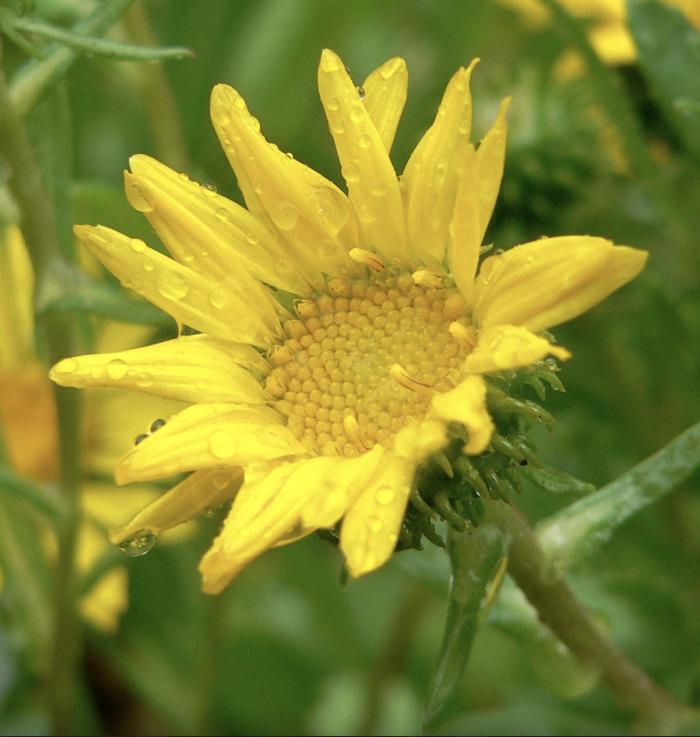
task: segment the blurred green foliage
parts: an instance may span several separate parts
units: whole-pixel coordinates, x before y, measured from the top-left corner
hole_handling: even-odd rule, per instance
[[[268,138],[340,184],[340,173],[316,91],[316,67],[321,49],[330,46],[342,56],[358,83],[377,65],[394,54],[406,58],[410,75],[409,99],[392,154],[398,171],[430,122],[447,81],[457,67],[481,56],[473,84],[476,134],[486,131],[503,96],[513,94],[508,155],[502,192],[487,239],[501,249],[544,234],[589,233],[650,250],[650,264],[640,279],[582,318],[557,330],[557,338],[575,354],[560,374],[568,393],[550,395],[547,406],[558,419],[554,430],[537,438],[541,455],[550,463],[598,486],[609,482],[700,419],[700,256],[700,191],[697,153],[700,65],[698,36],[681,17],[634,1],[632,19],[642,57],[640,65],[562,75],[557,64],[571,49],[571,36],[559,23],[533,30],[513,12],[489,0],[404,0],[341,2],[334,0],[148,0],[145,5],[154,39],[160,45],[191,48],[196,57],[162,64],[175,103],[172,111],[145,95],[153,65],[82,56],[27,116],[41,160],[65,157],[71,178],[48,184],[61,198],[60,223],[66,242],[71,222],[102,223],[159,245],[143,220],[130,211],[122,192],[121,175],[131,153],[150,153],[234,198],[241,198],[209,122],[208,95],[215,82],[227,82],[241,91]],[[349,733],[412,734],[420,732],[424,701],[439,651],[446,606],[448,569],[444,551],[405,552],[367,579],[343,585],[340,557],[317,537],[267,554],[216,600],[200,594],[196,565],[219,521],[204,519],[197,537],[129,562],[130,606],[115,637],[86,630],[79,731],[112,734],[345,734]],[[700,479],[697,474],[669,497],[626,523],[613,540],[573,572],[574,588],[614,639],[682,702],[700,706]],[[495,618],[480,629],[465,675],[435,731],[444,734],[608,734],[627,732],[630,717],[584,674],[557,658],[554,647]],[[12,603],[3,598],[0,637],[0,734],[42,734],[48,729],[39,682],[31,669],[31,649],[14,636]],[[90,283],[64,307],[68,316],[78,308],[114,315],[130,308],[105,282]],[[36,0],[33,17],[67,28],[94,6],[89,0]],[[518,502],[534,522],[574,501],[571,495],[548,495],[532,488]],[[27,53],[5,37],[2,60],[11,79],[27,61]],[[643,146],[634,162],[627,154],[623,105]],[[108,38],[145,45],[125,23],[119,23]],[[157,325],[163,338],[175,329],[145,310],[135,320]]]

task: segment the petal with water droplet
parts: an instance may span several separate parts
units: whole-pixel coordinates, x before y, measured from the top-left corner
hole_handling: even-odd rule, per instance
[[[413,462],[386,452],[372,477],[346,513],[341,527],[340,546],[345,556],[347,569],[352,577],[358,577],[374,570],[385,563],[393,553],[408,499],[415,469]],[[390,500],[387,489],[393,490],[394,494]]]
[[[285,457],[304,456],[309,452],[281,422],[281,418],[273,411],[263,406],[247,407],[243,405],[220,403],[192,405],[170,419],[165,427],[154,433],[122,457],[115,470],[118,484],[141,480],[149,480],[178,473],[227,464],[244,466],[250,463]]]
[[[233,498],[243,481],[243,472],[241,468],[222,467],[195,471],[180,483],[154,501],[137,514],[126,526],[110,531],[109,536],[111,542],[116,545],[121,545],[127,540],[137,536],[140,531],[147,530],[157,534],[181,524],[203,513],[209,508],[218,506]]]
[[[127,286],[131,288],[180,322],[217,337],[229,340],[266,346],[274,339],[274,332],[262,320],[254,305],[232,292],[230,304],[226,312],[213,310],[209,297],[216,283],[156,251],[147,247],[143,242],[132,239],[104,226],[91,226],[81,225],[74,228],[75,234],[107,268]],[[142,263],[145,259],[155,266],[151,274],[144,274]]]
[[[178,173],[149,156],[137,155],[130,158],[131,172],[125,172],[125,188],[132,205],[136,206],[132,193],[133,185],[150,192],[152,209],[145,213],[149,221],[174,257],[203,274],[221,277],[243,268],[262,281],[294,293],[303,294],[308,290],[308,282],[292,267],[283,274],[275,267],[280,258],[287,258],[283,244],[256,218],[244,208],[219,194],[201,188],[197,183],[181,177]],[[201,256],[202,249],[207,249],[207,256]]]
[[[318,287],[323,284],[323,274],[354,271],[356,267],[347,257],[347,251],[357,245],[353,219],[346,217],[347,224],[340,233],[330,231],[318,210],[313,195],[313,189],[321,186],[336,189],[339,200],[350,206],[342,192],[331,182],[296,160],[287,156],[263,137],[257,125],[251,123],[252,118],[243,99],[236,90],[226,85],[216,85],[212,92],[212,106],[226,106],[230,112],[229,121],[223,125],[214,121],[215,129],[231,165],[235,172],[249,210],[269,225],[288,246],[286,258],[291,260],[308,281]],[[335,248],[316,253],[311,245],[323,239],[329,239]]]
[[[472,109],[472,104],[469,86],[471,74],[477,59],[467,68],[460,68],[453,76],[447,86],[434,121],[414,150],[401,177],[407,214],[408,231],[412,247],[422,262],[431,265],[442,262],[448,232],[448,226],[453,212],[460,170],[464,163],[464,155],[470,140]]]
[[[406,239],[403,208],[397,177],[383,142],[364,104],[359,98],[358,92],[339,58],[332,52],[326,49],[322,54],[318,75],[319,90],[341,165],[348,187],[350,199],[358,213],[364,213],[361,224],[362,237],[365,243],[370,244],[390,262],[395,261],[401,264],[411,264],[406,247]],[[385,194],[381,197],[373,196],[372,191],[380,188]],[[338,102],[338,107],[327,103],[332,100]]]
[[[405,61],[401,58],[396,57],[387,61],[371,73],[363,83],[364,95],[362,100],[387,152],[390,151],[407,97],[408,73]],[[333,107],[332,100],[327,103],[332,110],[337,110],[339,106],[336,99],[336,107]]]
[[[180,336],[176,339],[121,352],[86,355],[61,361],[51,370],[50,379],[63,386],[119,386],[186,402],[233,402],[258,404],[268,401],[259,381],[240,361],[245,355],[250,364],[260,365],[258,353],[246,346],[237,347],[230,343],[204,335]]]

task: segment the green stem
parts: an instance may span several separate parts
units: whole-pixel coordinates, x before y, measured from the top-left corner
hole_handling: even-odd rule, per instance
[[[398,607],[394,623],[390,630],[390,634],[380,655],[369,675],[367,680],[365,716],[358,734],[363,735],[377,734],[382,707],[387,688],[395,677],[403,668],[410,650],[409,646],[415,635],[428,599],[426,590],[422,586],[411,585],[405,593]]]
[[[658,734],[672,734],[690,714],[689,710],[674,700],[672,696],[656,684],[609,639],[605,636],[578,602],[571,589],[545,554],[535,534],[521,514],[508,505],[497,501],[487,502],[487,516],[501,526],[510,538],[508,571],[536,610],[542,622],[584,663],[595,669],[622,706],[636,712],[638,730]]]
[[[12,82],[11,97],[16,110],[21,115],[26,114],[50,87],[52,81],[63,75],[68,68],[80,55],[80,51],[57,43],[43,60],[30,62],[18,72]],[[96,10],[72,29],[74,33],[89,35],[98,35],[106,31],[115,23],[134,0],[108,0],[97,4]]]
[[[184,171],[188,169],[188,157],[186,144],[175,100],[164,67],[160,64],[141,64],[139,68],[143,90],[143,97],[159,157],[165,160],[170,166]],[[142,2],[136,2],[124,16],[124,24],[132,40],[137,44],[157,48],[159,42],[152,30],[146,10]]]
[[[54,730],[57,734],[70,733],[73,719],[76,689],[76,666],[80,651],[78,623],[75,614],[76,579],[74,565],[77,526],[79,521],[80,456],[80,407],[77,392],[56,387],[55,394],[58,417],[60,472],[59,485],[65,508],[65,516],[57,527],[58,549],[54,587],[53,650],[47,680],[47,697]],[[21,119],[12,101],[4,75],[0,70],[0,155],[7,163],[10,173],[9,185],[20,215],[20,223],[35,274],[36,301],[41,302],[48,294],[62,289],[68,269],[60,253],[51,205],[45,191],[42,177]],[[53,362],[78,350],[74,327],[48,312],[41,319],[41,327],[46,343],[49,360]]]

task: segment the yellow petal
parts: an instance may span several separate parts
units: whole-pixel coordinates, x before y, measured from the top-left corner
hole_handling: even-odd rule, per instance
[[[233,344],[204,335],[193,335],[121,352],[86,355],[63,359],[51,369],[50,378],[60,385],[80,388],[86,386],[119,386],[186,402],[220,402],[263,403],[267,401],[259,382],[250,372],[240,366],[229,349]]]
[[[20,231],[16,226],[9,226],[0,231],[0,336],[0,370],[18,368],[34,355],[34,343],[33,300],[34,280],[30,259]]]
[[[352,577],[358,577],[378,568],[389,559],[395,548],[411,488],[415,467],[412,461],[387,453],[371,480],[347,512],[342,523],[340,545],[345,556],[347,569]]]
[[[525,328],[509,325],[500,325],[486,328],[480,331],[476,347],[466,358],[464,366],[467,372],[480,374],[515,368],[534,363],[549,355],[554,355],[560,360],[567,360],[571,354],[564,348],[550,344],[547,340],[535,335]]]
[[[318,74],[319,91],[348,188],[350,200],[358,214],[363,246],[376,250],[388,263],[410,264],[407,249],[403,208],[397,177],[383,142],[340,58],[327,48],[322,53]]]
[[[470,454],[477,454],[482,452],[487,446],[494,428],[493,422],[488,413],[486,402],[486,385],[484,379],[480,376],[467,376],[460,384],[450,391],[434,395],[432,402],[432,414],[437,417],[447,422],[460,422],[468,429],[469,439],[464,451]]]
[[[296,294],[305,294],[308,290],[308,283],[290,261],[284,243],[247,210],[211,189],[192,181],[149,156],[135,155],[129,161],[133,174],[125,172],[125,188],[132,206],[144,213],[158,234],[178,260],[206,274],[224,275],[238,270],[242,266],[263,282]],[[198,249],[183,239],[182,227],[193,229],[191,221],[195,222],[194,230],[199,233]],[[205,233],[210,239],[208,243],[201,242]]]
[[[406,206],[409,238],[414,251],[423,262],[431,265],[442,262],[447,240],[449,223],[452,217],[460,170],[463,163],[463,152],[469,144],[471,130],[472,106],[469,84],[472,71],[478,60],[474,60],[467,69],[461,67],[451,79],[444,94],[434,122],[416,147],[407,164],[401,179]]]
[[[476,152],[476,157],[479,203],[479,223],[480,231],[478,239],[480,245],[483,240],[484,235],[493,212],[500,188],[504,167],[505,159],[507,128],[506,116],[510,103],[510,98],[506,98],[501,103],[496,121],[481,142]]]
[[[236,90],[225,85],[217,85],[212,91],[211,106],[212,121],[251,212],[262,219],[290,245],[286,257],[314,287],[322,287],[324,274],[356,273],[356,267],[346,253],[357,244],[354,215],[346,196],[330,181],[281,152],[279,148],[267,142],[260,132],[259,123],[249,113],[243,99]]]
[[[469,305],[473,304],[474,281],[483,233],[480,223],[481,216],[478,192],[478,174],[476,162],[476,154],[473,146],[467,145],[464,157],[464,164],[460,176],[447,241],[447,260],[449,271],[458,289]]]
[[[285,463],[272,468],[263,466],[258,469],[248,471],[246,481],[238,494],[221,532],[201,561],[200,570],[203,576],[203,590],[208,593],[218,593],[250,562],[267,550],[275,546],[281,541],[287,542],[304,535],[304,530],[299,527],[303,507],[310,497],[323,491],[316,487],[320,479],[326,474],[335,459],[325,458],[315,458],[294,463]]]
[[[426,419],[419,423],[402,428],[397,434],[394,443],[393,450],[396,455],[411,461],[416,465],[423,461],[426,457],[440,449],[446,444],[448,439],[444,423],[431,419]]]
[[[317,491],[304,506],[301,517],[302,527],[306,530],[331,527],[339,520],[349,505],[364,489],[376,472],[377,467],[387,452],[380,446],[376,446],[371,450],[355,458],[331,458],[325,475],[320,479]]]
[[[249,463],[285,457],[306,455],[308,451],[282,423],[276,413],[263,407],[248,408],[231,404],[213,403],[195,405],[184,410],[169,420],[166,425],[129,451],[116,466],[116,479],[119,484],[153,479],[182,472],[222,465],[244,466]]]
[[[545,239],[518,246],[502,254],[491,257],[483,263],[477,280],[476,291],[475,317],[478,324],[483,327],[505,324],[520,325],[535,333],[573,318],[589,309],[640,273],[648,256],[645,252],[624,246],[617,246],[605,239],[587,236],[565,236]]]
[[[144,508],[126,525],[117,529],[110,530],[109,537],[112,544],[118,545],[135,537],[139,537],[150,533],[158,535],[165,530],[170,529],[223,504],[233,498],[243,482],[243,470],[237,467],[217,467],[194,472],[183,481]]]
[[[76,235],[125,286],[132,289],[172,316],[179,322],[223,339],[266,346],[274,339],[273,329],[262,320],[257,311],[260,305],[249,303],[220,284],[197,273],[147,246],[143,241],[130,238],[104,226],[89,226],[81,225],[74,228]]]
[[[363,103],[380,136],[385,149],[389,152],[391,148],[402,112],[407,98],[408,73],[405,61],[401,58],[395,57],[384,63],[367,77],[362,86],[364,93]]]
[[[279,307],[270,290],[248,271],[244,261],[238,258],[225,240],[226,233],[212,228],[191,214],[182,204],[156,189],[151,188],[153,207],[147,215],[151,223],[172,255],[187,267],[216,282],[220,291],[230,292],[248,304],[255,305],[261,320],[274,331],[278,323],[277,312]],[[125,172],[127,192],[138,184],[144,189],[151,186],[135,175]],[[215,254],[220,257],[215,261]]]

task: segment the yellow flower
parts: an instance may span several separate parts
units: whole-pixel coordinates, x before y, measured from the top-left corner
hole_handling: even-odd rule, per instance
[[[559,0],[566,9],[576,16],[590,23],[588,34],[590,42],[602,59],[609,64],[614,65],[632,63],[636,58],[636,49],[627,24],[626,0]],[[500,2],[513,8],[535,26],[542,26],[549,22],[549,12],[539,0],[499,0]],[[690,22],[700,30],[700,2],[696,0],[663,0],[667,5],[675,7],[682,11]]]
[[[222,530],[201,562],[205,592],[219,592],[249,562],[268,549],[342,522],[340,543],[350,574],[357,577],[382,565],[394,551],[417,465],[448,442],[447,424],[460,422],[468,432],[467,453],[479,453],[487,447],[493,426],[486,407],[484,373],[523,366],[551,354],[564,359],[569,354],[535,333],[579,315],[637,274],[645,262],[645,253],[586,236],[543,239],[486,259],[476,277],[480,247],[500,186],[505,150],[507,101],[478,149],[471,144],[470,68],[458,70],[448,85],[434,122],[417,146],[399,180],[388,154],[406,97],[407,71],[403,59],[392,59],[373,72],[358,91],[337,55],[324,50],[317,75],[320,93],[349,194],[266,141],[238,92],[217,84],[211,97],[211,117],[247,203],[247,210],[144,155],[134,156],[124,178],[130,204],[144,213],[175,259],[105,227],[76,226],[77,235],[123,283],[201,334],[185,335],[153,346],[120,353],[67,358],[53,368],[51,378],[66,386],[122,386],[193,403],[120,460],[115,474],[121,483],[195,471],[111,538],[114,543],[157,532],[230,497],[246,475]]]
[[[58,477],[58,439],[56,433],[56,413],[51,384],[35,352],[32,302],[33,296],[33,271],[19,228],[12,226],[5,229],[0,240],[0,329],[3,339],[0,343],[0,431],[4,440],[10,466],[21,475],[38,481],[55,482]],[[87,396],[83,453],[86,470],[97,473],[110,471],[123,449],[124,432],[139,432],[161,413],[173,411],[177,405],[160,400],[147,403],[126,402],[116,391],[100,397]],[[129,511],[133,512],[153,499],[154,489],[143,487],[126,496],[121,491],[116,496],[110,484],[86,483],[81,493],[82,519],[77,550],[77,567],[81,573],[86,574],[108,549],[105,529],[119,523]],[[117,566],[105,573],[81,599],[79,606],[82,613],[92,624],[108,631],[116,630],[119,616],[127,607],[127,575],[125,566]],[[143,328],[112,323],[100,326],[98,346],[118,348],[143,342],[146,335]],[[46,544],[53,548],[53,540],[47,531]]]

